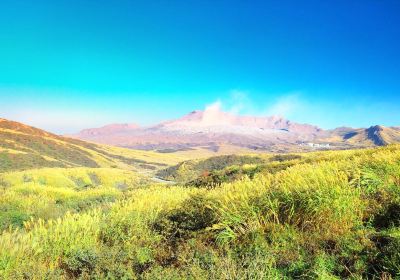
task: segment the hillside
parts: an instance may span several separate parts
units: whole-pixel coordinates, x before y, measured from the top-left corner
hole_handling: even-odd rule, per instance
[[[0,171],[17,170],[48,167],[113,167],[125,169],[146,170],[153,170],[161,168],[171,164],[175,164],[187,157],[177,155],[173,156],[165,153],[161,153],[131,150],[95,144],[75,139],[60,136],[20,123],[4,119],[0,119]]]
[[[86,129],[81,131],[80,133],[87,136],[87,137],[103,135],[106,135],[114,133],[119,133],[132,130],[134,129],[138,129],[140,127],[136,124],[111,124],[98,128]]]
[[[328,136],[326,137],[321,137],[320,141],[327,142],[336,143],[340,143],[349,147],[361,147],[382,146],[386,145],[400,142],[400,130],[395,127],[387,127],[376,125],[377,126],[372,126],[366,129],[362,128],[358,129],[348,128],[344,127],[333,130],[327,132]]]
[[[330,159],[330,153],[326,152],[314,152],[312,153],[284,154],[264,154],[242,155],[233,155],[217,156],[204,159],[188,160],[167,168],[159,170],[156,174],[160,178],[177,182],[188,186],[205,187],[215,187],[223,183],[232,182],[246,177],[253,178],[257,174],[274,174],[295,165],[306,163],[311,160],[326,161]]]
[[[159,177],[164,179],[181,183],[186,183],[190,181],[195,179],[200,176],[205,176],[211,172],[219,171],[231,166],[242,166],[248,164],[261,164],[266,162],[266,156],[255,155],[251,156],[247,155],[227,155],[221,156],[212,157],[205,159],[193,160],[185,161],[174,166],[169,167],[165,169],[160,170],[155,174]]]

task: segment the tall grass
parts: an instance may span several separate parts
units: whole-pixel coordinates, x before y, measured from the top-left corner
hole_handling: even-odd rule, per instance
[[[58,168],[56,169],[41,169],[7,173],[0,174],[0,230],[10,227],[15,227],[22,226],[24,221],[30,220],[30,218],[47,220],[51,219],[55,219],[64,215],[67,211],[75,213],[85,211],[101,205],[105,206],[109,203],[126,196],[133,189],[145,186],[149,184],[148,180],[134,172],[115,169],[100,169],[78,168],[66,169]]]
[[[332,152],[310,154],[296,159],[297,163],[278,172],[256,174],[253,179],[245,178],[235,182],[223,184],[212,189],[174,186],[157,186],[146,188],[132,189],[127,197],[105,207],[96,207],[82,213],[68,214],[56,219],[34,219],[23,223],[23,227],[5,230],[0,237],[0,278],[9,279],[398,279],[400,275],[400,150],[398,145],[370,150]],[[34,192],[38,187],[14,187],[16,192]]]

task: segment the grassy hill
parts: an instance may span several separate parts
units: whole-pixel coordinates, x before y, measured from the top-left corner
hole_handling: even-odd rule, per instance
[[[210,188],[186,186],[157,186],[138,188],[133,185],[125,192],[116,191],[120,181],[111,178],[131,178],[127,171],[100,169],[61,169],[48,178],[43,178],[49,170],[11,173],[3,178],[3,188],[9,198],[3,200],[28,212],[33,211],[34,219],[4,231],[0,236],[0,279],[398,279],[400,268],[400,147],[395,145],[373,149],[324,152],[296,155],[273,155],[256,158],[233,158],[226,160],[237,167],[278,165],[278,169],[256,172],[252,178],[246,177]],[[86,210],[63,214],[61,207],[59,218],[46,217],[37,219],[43,213],[55,213],[45,208],[32,206],[59,196],[63,197],[47,205],[71,205],[80,209],[80,198],[86,196],[95,202],[100,197],[106,201]],[[214,168],[221,172],[233,167],[223,165],[223,159],[192,163],[195,170]],[[92,170],[98,170],[95,176],[91,175]],[[54,185],[50,190],[46,185]],[[104,187],[99,187],[104,180]]]
[[[203,174],[209,173],[211,171],[218,171],[222,170],[227,167],[235,165],[241,166],[245,164],[259,164],[265,161],[261,156],[249,155],[222,155],[204,159],[188,160],[167,168],[159,170],[156,174],[157,176],[166,180],[175,181],[180,183],[184,183],[194,179]]]
[[[175,164],[187,157],[182,156],[148,151],[138,151],[95,144],[56,135],[16,122],[0,119],[0,171],[23,170],[35,168],[52,167],[112,167],[124,169],[153,170],[161,168],[171,164]]]
[[[248,176],[251,180],[257,174],[267,175],[276,173],[287,169],[293,166],[313,162],[331,161],[337,157],[338,153],[335,151],[318,151],[318,152],[283,154],[263,154],[241,155],[227,155],[211,157],[206,159],[200,159],[188,160],[173,166],[158,170],[156,175],[163,179],[177,182],[188,186],[207,187],[214,187],[223,183],[232,182]],[[343,157],[347,154],[351,157],[359,153],[353,151],[347,152],[342,150],[340,153]]]

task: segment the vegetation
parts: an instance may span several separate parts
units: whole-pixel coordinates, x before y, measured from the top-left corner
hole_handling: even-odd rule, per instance
[[[160,170],[159,173],[169,170],[181,174],[182,178],[186,178],[185,185],[189,186],[213,188],[223,183],[232,182],[246,177],[253,179],[255,175],[259,173],[266,174],[273,174],[294,165],[306,162],[306,159],[299,155],[293,154],[282,154],[284,155],[266,156],[262,158],[258,157],[240,156],[232,156],[241,160],[236,160],[234,165],[225,164],[221,164],[219,168],[211,169],[205,165],[199,165],[201,166],[195,174],[201,174],[192,180],[187,176],[187,172],[183,174],[180,167],[175,170],[175,166],[165,170]],[[217,162],[220,162],[220,159],[225,157],[217,157],[215,158],[211,158],[207,160],[212,162],[217,159]]]
[[[160,169],[172,164],[176,164],[184,159],[175,155],[159,153],[150,151],[138,151],[96,144],[59,136],[16,122],[0,119],[0,172],[20,170],[27,170],[36,168],[51,167],[89,167],[93,168],[106,167],[143,171]]]
[[[16,198],[11,205],[26,206],[30,200],[40,203],[61,195],[55,190],[62,190],[63,203],[74,209],[80,199],[98,197],[97,191],[104,191],[106,199],[89,207],[49,217],[23,210],[33,219],[17,218],[0,236],[0,278],[9,279],[396,279],[400,278],[400,146],[389,146],[382,148],[367,150],[328,152],[265,157],[262,161],[234,165],[245,173],[231,182],[222,182],[212,188],[185,186],[155,186],[139,188],[134,184],[126,192],[120,192],[111,178],[129,175],[106,172],[124,172],[113,169],[100,169],[96,176],[90,174],[94,169],[82,169],[85,175],[74,176],[75,170],[60,169],[40,187],[40,181],[45,171],[38,171],[3,174],[1,181],[3,193]],[[222,167],[218,172],[226,171],[234,167]],[[247,170],[255,170],[249,178]],[[94,187],[104,182],[104,187]],[[72,192],[65,195],[67,189]]]
[[[68,212],[77,213],[85,211],[98,206],[107,207],[109,203],[127,196],[133,189],[146,186],[151,182],[147,179],[133,172],[115,169],[98,168],[94,169],[86,168],[72,168],[68,169],[56,168],[42,169],[0,174],[0,231],[12,227],[22,227],[23,223],[32,219],[41,219],[45,220],[54,219],[61,217]]]
[[[169,167],[158,171],[157,176],[167,180],[180,182],[183,183],[187,182],[197,177],[208,173],[211,171],[220,171],[227,167],[234,166],[241,166],[247,164],[259,164],[264,162],[264,160],[258,156],[238,155],[222,155],[200,160],[190,160],[182,162],[174,166]]]

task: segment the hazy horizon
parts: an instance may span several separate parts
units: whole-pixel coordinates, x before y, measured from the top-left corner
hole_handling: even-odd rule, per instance
[[[242,115],[281,115],[294,122],[313,124],[328,130],[339,126],[366,127],[377,124],[388,126],[400,126],[400,17],[400,1],[282,1],[270,3],[263,1],[192,1],[188,3],[180,1],[121,1],[117,3],[109,1],[17,1],[2,1],[0,12],[0,117],[18,121],[60,134],[73,133],[85,128],[97,127],[112,123],[137,123],[147,125],[178,118],[194,110],[201,110],[218,102],[222,110]]]

